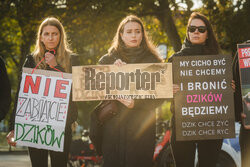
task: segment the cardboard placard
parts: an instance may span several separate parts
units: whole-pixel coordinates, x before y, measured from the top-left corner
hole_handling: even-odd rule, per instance
[[[74,66],[72,71],[73,85],[73,101],[80,101],[103,100],[132,99],[148,99],[169,98],[173,97],[172,92],[172,64],[166,63],[149,63],[147,64],[127,64],[119,67],[115,65],[103,65],[81,66]]]
[[[241,83],[242,102],[243,107],[243,111],[246,115],[247,116],[245,119],[245,125],[250,125],[250,44],[238,44],[238,53],[239,67]]]
[[[65,131],[65,127],[67,118],[69,101],[72,81],[71,74],[37,69],[33,74],[31,74],[33,69],[27,68],[23,68],[22,79],[20,85],[20,89],[17,104],[15,122],[15,136],[14,138],[18,145],[33,147],[43,149],[58,151],[63,151]]]
[[[180,141],[193,140],[219,139],[226,138],[235,137],[235,128],[234,124],[235,120],[234,115],[234,107],[233,90],[231,87],[232,78],[231,61],[231,56],[215,55],[211,55],[207,56],[180,56],[174,57],[173,63],[174,79],[174,84],[178,84],[180,87],[180,91],[176,93],[174,98],[175,106],[175,115],[176,139]]]

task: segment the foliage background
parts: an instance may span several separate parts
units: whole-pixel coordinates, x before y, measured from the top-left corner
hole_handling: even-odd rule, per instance
[[[99,58],[107,52],[115,33],[119,23],[123,17],[129,14],[135,14],[142,18],[145,24],[146,28],[154,43],[155,44],[165,43],[168,47],[168,57],[176,51],[180,50],[182,42],[185,36],[187,20],[192,11],[200,11],[208,17],[212,24],[223,53],[229,54],[233,56],[236,50],[237,44],[250,39],[250,0],[202,0],[198,2],[202,5],[195,9],[193,7],[197,1],[187,0],[1,0],[0,5],[0,54],[5,60],[12,88],[12,101],[14,102],[18,80],[18,75],[27,54],[32,52],[36,38],[36,32],[41,21],[48,16],[55,16],[63,23],[69,38],[72,50],[81,56],[82,65],[96,64]],[[78,102],[79,112],[78,123],[87,129],[89,122],[89,114],[93,109],[97,102]],[[169,103],[165,103],[161,108],[163,114],[159,114],[165,119],[169,119],[171,115],[169,109]],[[13,103],[12,104],[10,111],[4,122],[7,126],[13,107]]]

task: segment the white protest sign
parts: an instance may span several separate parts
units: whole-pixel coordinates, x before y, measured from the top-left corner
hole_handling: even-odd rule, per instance
[[[68,109],[71,87],[72,82],[71,78],[71,74],[51,71],[41,70],[36,70],[35,73],[31,74],[32,69],[27,68],[23,68],[22,79],[20,85],[20,89],[17,103],[17,107],[15,121],[15,140],[17,143],[17,145],[27,146],[32,147],[57,151],[63,151],[65,131],[65,127],[67,118]]]

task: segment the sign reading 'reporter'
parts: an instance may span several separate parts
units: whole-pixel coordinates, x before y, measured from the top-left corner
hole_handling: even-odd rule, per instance
[[[120,67],[113,65],[103,65],[81,66],[77,66],[73,67],[73,100],[76,101],[104,100],[131,99],[149,99],[168,98],[172,98],[172,64],[164,63],[156,63],[154,64],[127,64]]]

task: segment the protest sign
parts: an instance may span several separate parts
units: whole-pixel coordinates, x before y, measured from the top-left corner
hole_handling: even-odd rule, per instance
[[[220,139],[224,138],[235,137],[234,116],[234,109],[233,90],[231,86],[232,79],[231,60],[231,56],[215,55],[210,55],[208,56],[180,56],[174,57],[173,63],[174,79],[174,84],[180,85],[180,91],[176,93],[174,97],[175,111],[176,139],[181,141],[188,140]]]
[[[241,83],[242,102],[243,104],[243,111],[246,115],[247,116],[244,123],[246,124],[244,125],[250,125],[250,44],[238,44],[238,58]]]
[[[63,151],[65,130],[65,126],[67,118],[69,101],[72,81],[71,78],[71,74],[37,69],[35,73],[31,74],[33,69],[27,68],[23,68],[22,79],[20,84],[20,88],[18,97],[15,121],[15,136],[14,138],[18,145],[26,146],[57,151]]]
[[[74,66],[72,71],[73,89],[73,100],[76,101],[106,100],[129,99],[147,99],[172,98],[172,64],[166,63],[156,63],[152,64],[151,63],[147,64],[127,64],[120,67],[113,65],[103,65],[81,66]]]

